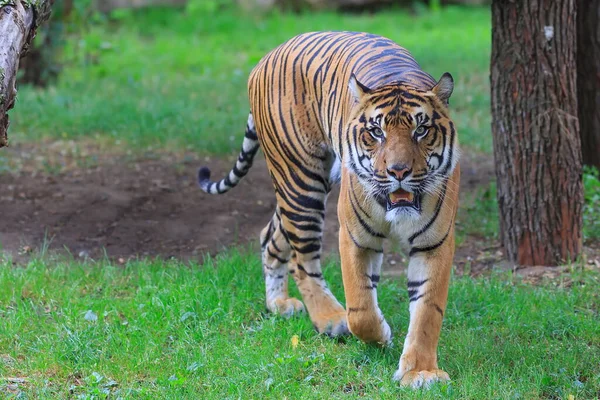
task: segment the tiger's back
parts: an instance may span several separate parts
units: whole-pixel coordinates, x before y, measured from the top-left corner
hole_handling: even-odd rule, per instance
[[[353,72],[361,83],[371,88],[380,87],[395,82],[409,82],[417,88],[425,90],[431,89],[437,83],[430,75],[423,71],[409,52],[389,39],[368,33],[356,32],[311,32],[296,36],[268,53],[251,72],[248,87],[252,113],[260,135],[277,135],[297,128],[314,137],[306,138],[307,142],[327,142],[340,160],[345,149],[340,144],[343,140],[344,132],[343,128],[347,122],[348,109],[351,105],[348,83]],[[278,118],[270,118],[273,112],[280,114]]]

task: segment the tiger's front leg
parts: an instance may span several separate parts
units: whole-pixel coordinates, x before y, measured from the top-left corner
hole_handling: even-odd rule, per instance
[[[399,380],[402,385],[414,388],[426,387],[437,381],[445,381],[450,379],[446,372],[438,368],[437,359],[437,348],[444,314],[446,307],[449,282],[454,250],[454,240],[453,227],[452,225],[441,245],[435,249],[415,247],[411,249],[411,257],[408,268],[408,286],[410,318],[409,328],[404,344],[403,352],[400,358],[399,367],[394,376],[394,380]]]
[[[382,245],[385,236],[372,217],[375,212],[369,205],[373,202],[365,202],[366,198],[361,186],[347,175],[342,177],[342,183],[338,206],[338,216],[340,224],[339,236],[341,263],[344,289],[345,293],[348,325],[350,332],[365,342],[376,342],[387,345],[391,340],[391,330],[378,306],[377,295],[377,286],[380,279],[380,272],[383,255]]]

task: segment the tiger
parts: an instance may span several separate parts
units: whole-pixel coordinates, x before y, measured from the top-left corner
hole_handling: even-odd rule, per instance
[[[408,250],[407,284],[410,320],[398,368],[393,377],[400,385],[419,388],[450,379],[448,374],[438,367],[437,348],[446,305],[455,245],[454,232],[460,174],[457,130],[449,114],[449,100],[454,88],[453,76],[447,72],[437,81],[422,69],[410,53],[388,38],[364,32],[328,31],[299,34],[269,52],[251,72],[248,81],[250,109],[241,150],[233,168],[223,180],[212,181],[210,168],[202,167],[198,173],[199,187],[208,194],[223,194],[234,188],[248,172],[260,147],[263,151],[276,197],[275,213],[260,234],[262,265],[266,291],[266,306],[269,311],[286,317],[307,311],[316,331],[334,337],[351,333],[363,341],[389,345],[392,340],[391,330],[378,305],[377,288],[380,280],[384,241],[388,238]],[[339,222],[339,249],[346,309],[333,295],[323,277],[321,265],[322,243],[326,199],[335,184],[340,184],[337,213]],[[291,274],[302,300],[288,296],[288,278]]]

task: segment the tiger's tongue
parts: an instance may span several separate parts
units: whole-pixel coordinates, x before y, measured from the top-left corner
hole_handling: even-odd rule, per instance
[[[391,202],[395,204],[401,201],[413,202],[414,197],[413,193],[408,192],[402,189],[399,189],[395,191],[390,193],[389,194],[389,198]]]

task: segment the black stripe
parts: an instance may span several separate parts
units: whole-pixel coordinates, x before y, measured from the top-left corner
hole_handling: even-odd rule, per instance
[[[304,215],[297,213],[287,211],[284,207],[281,210],[282,215],[284,215],[289,221],[302,222],[308,223],[321,224],[322,223],[322,219],[315,217],[311,215]]]
[[[433,245],[424,247],[414,247],[410,249],[409,256],[413,256],[415,253],[422,252],[429,252],[434,250],[440,247],[445,241],[449,234],[453,222],[452,220],[449,228],[444,237],[437,243]]]
[[[261,244],[261,248],[264,249],[266,245],[271,238],[273,233],[273,220],[272,218],[268,225],[267,233],[265,236],[265,238]]]
[[[258,141],[258,137],[256,132],[254,129],[250,129],[250,128],[248,125],[245,134],[245,138],[246,138],[253,141]]]
[[[287,232],[287,236],[290,242],[297,243],[310,243],[314,241],[319,241],[321,240],[321,236],[315,237],[300,237],[296,235],[297,234],[291,232]]]
[[[366,232],[373,236],[380,238],[384,238],[386,237],[382,234],[376,231],[370,226],[366,223],[360,215],[351,197],[350,196],[350,200],[351,206],[360,224]]]
[[[322,278],[322,274],[320,273],[310,273],[306,271],[304,267],[300,264],[297,264],[298,269],[306,274],[310,277],[315,278]]]
[[[233,167],[232,171],[237,178],[240,179],[244,177],[247,173],[249,169],[245,167],[244,166],[244,170],[240,170],[237,168],[237,164]]]
[[[257,146],[253,148],[248,152],[241,151],[238,157],[238,161],[245,164],[252,165],[252,161],[258,150],[259,146]]]
[[[302,224],[292,221],[289,222],[297,229],[301,231],[310,232],[316,232],[321,233],[322,229],[320,224]]]
[[[319,182],[325,187],[327,185],[324,178],[318,174],[305,167],[306,163],[301,161],[298,157],[301,157],[293,146],[292,147],[288,147],[287,143],[293,144],[294,142],[286,125],[284,116],[281,113],[282,109],[281,104],[282,99],[280,95],[279,104],[279,112],[278,113],[281,130],[285,137],[285,141],[280,140],[278,142],[280,149],[280,154],[284,156],[296,168],[293,170],[288,170],[290,176],[301,189],[306,185],[306,180],[298,178],[295,171],[299,171],[311,180]],[[272,112],[267,115],[271,127],[276,127],[277,125]],[[294,124],[292,124],[292,128],[296,134]],[[310,154],[309,152],[305,151],[302,155]],[[269,157],[270,161],[274,161],[274,157]],[[309,186],[306,191],[311,191]],[[325,193],[324,190],[319,192]],[[299,144],[303,144],[300,140]],[[281,176],[285,176],[283,172]],[[274,86],[273,82],[270,83]],[[267,101],[271,101],[268,98]]]
[[[275,240],[273,240],[270,242],[272,246],[273,246],[276,251],[281,252],[281,251],[277,245],[276,246]]]
[[[383,249],[375,249],[359,244],[352,234],[348,227],[347,222],[345,225],[348,233],[351,239],[355,245],[356,246],[360,249],[365,250],[372,251],[376,253],[383,253]]]
[[[281,186],[279,182],[271,171],[271,175],[275,189],[276,194],[280,194],[283,198],[287,206],[298,213],[306,212],[307,210],[296,204],[287,200],[290,198],[294,199],[293,193],[295,192],[295,189],[285,186]],[[324,218],[324,212],[321,211],[317,214]],[[282,209],[281,214],[285,216],[285,209]],[[274,166],[277,163],[273,163]]]
[[[366,311],[367,309],[366,307],[362,307],[356,308],[348,307],[347,309],[347,313],[349,314],[353,312]]]
[[[363,209],[358,198],[357,199],[356,195],[358,191],[359,190],[355,189],[354,183],[354,179],[350,179],[350,187],[351,189],[350,194],[356,203],[359,209],[367,218],[371,218],[369,213]]]
[[[450,144],[448,150],[448,160],[446,160],[446,165],[443,170],[440,171],[440,174],[445,175],[449,172],[448,171],[452,165],[453,161],[453,150],[455,135],[455,130],[453,125],[451,121],[450,124],[450,131],[451,129],[450,138]],[[445,146],[446,134],[446,130],[444,126],[442,124],[440,127],[442,131],[444,140],[444,148]]]
[[[268,255],[274,258],[282,264],[285,264],[289,262],[289,260],[286,260],[281,258],[277,255],[270,251],[272,250],[268,249],[267,248]]]
[[[421,294],[421,295],[414,297],[409,298],[409,302],[413,302],[418,300],[424,296],[426,294]]]
[[[279,193],[289,208],[299,213],[305,213],[309,211],[324,218],[324,204],[323,202],[297,192],[293,187],[287,186],[282,186],[280,182],[275,177],[272,172],[271,174],[276,193]],[[275,167],[276,163],[271,162]],[[310,206],[307,202],[311,202]],[[282,209],[282,215],[284,212]]]
[[[321,246],[320,241],[312,243],[311,243],[304,246],[294,246],[294,250],[299,253],[303,254],[307,254],[315,252],[320,252],[321,248]]]
[[[410,281],[410,279],[407,283],[407,287],[410,288],[415,287],[419,287],[421,286],[429,280],[430,279],[424,279],[426,280],[418,281]]]
[[[444,183],[443,190],[441,196],[438,200],[434,213],[431,219],[427,223],[427,224],[418,231],[409,237],[408,241],[411,246],[415,239],[422,234],[427,231],[436,220],[441,210],[445,197],[447,189],[447,178]]]

